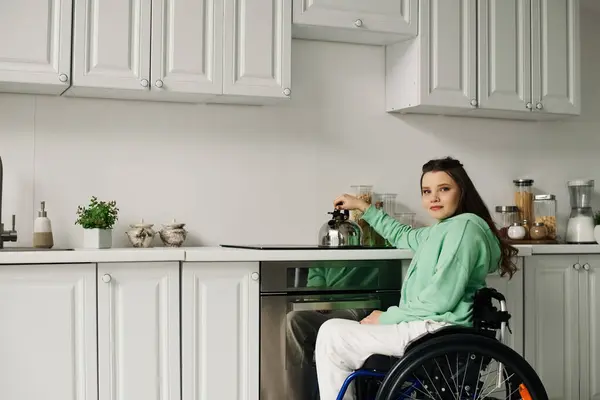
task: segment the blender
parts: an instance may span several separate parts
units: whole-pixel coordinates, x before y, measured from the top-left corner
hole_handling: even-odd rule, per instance
[[[591,206],[591,198],[594,185],[594,180],[574,180],[567,183],[570,199],[571,211],[567,225],[566,240],[567,243],[583,244],[587,243],[595,244],[594,229],[595,226],[593,212]]]

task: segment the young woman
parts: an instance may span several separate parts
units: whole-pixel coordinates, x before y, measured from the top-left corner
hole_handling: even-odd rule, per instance
[[[334,400],[347,376],[353,371],[360,368],[366,359],[373,354],[401,357],[408,344],[419,337],[449,324],[472,325],[471,310],[473,293],[486,285],[486,276],[500,268],[502,274],[512,276],[516,269],[511,259],[518,251],[501,240],[487,208],[460,162],[451,158],[430,160],[422,167],[421,186],[422,205],[437,222],[432,226],[416,229],[400,223],[380,210],[353,196],[343,195],[335,199],[334,206],[339,209],[363,210],[363,218],[375,230],[398,248],[410,248],[414,254],[402,288],[400,304],[385,311],[374,311],[359,322],[332,318],[319,328],[315,351],[317,373],[321,400]],[[344,400],[354,399],[353,390],[347,390]]]

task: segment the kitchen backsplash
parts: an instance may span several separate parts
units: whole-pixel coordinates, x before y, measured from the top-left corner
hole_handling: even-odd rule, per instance
[[[4,191],[3,220],[10,225],[10,215],[15,213],[20,245],[31,245],[33,220],[41,200],[45,200],[57,247],[81,246],[81,227],[74,225],[77,206],[86,204],[93,194],[104,200],[116,200],[121,212],[113,237],[114,246],[129,246],[124,232],[129,224],[144,220],[158,225],[175,220],[186,223],[190,233],[185,245],[212,245],[220,243],[313,243],[336,195],[349,191],[352,184],[373,184],[376,192],[398,192],[398,211],[415,211],[420,224],[431,222],[421,210],[418,185],[421,165],[430,158],[451,155],[462,160],[488,206],[513,204],[513,178],[528,177],[535,179],[536,191],[556,193],[559,210],[559,231],[563,233],[569,211],[566,180],[583,176],[600,180],[600,78],[600,54],[595,50],[600,31],[592,15],[582,15],[582,89],[583,117],[571,121],[538,123],[429,116],[403,116],[384,113],[384,49],[379,47],[293,40],[293,98],[287,105],[268,107],[175,104],[56,98],[42,96],[0,95],[0,152],[4,165]],[[600,210],[600,197],[594,198],[594,206]]]

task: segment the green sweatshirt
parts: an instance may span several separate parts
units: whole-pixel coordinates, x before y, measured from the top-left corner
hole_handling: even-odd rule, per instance
[[[400,306],[392,306],[380,315],[379,324],[395,324],[406,321],[427,320],[446,322],[450,324],[472,326],[471,306],[474,293],[486,285],[486,276],[498,269],[501,254],[499,242],[484,220],[475,214],[465,213],[443,220],[431,226],[415,229],[401,223],[375,207],[370,206],[363,215],[363,219],[375,230],[397,248],[407,248],[415,252],[401,291]]]

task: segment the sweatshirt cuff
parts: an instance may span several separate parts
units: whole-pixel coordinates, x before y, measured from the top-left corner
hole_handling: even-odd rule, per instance
[[[366,209],[361,218],[367,222],[369,222],[369,220],[375,216],[378,210],[377,209],[374,205],[368,205],[370,206]]]
[[[396,322],[394,317],[389,311],[385,311],[380,314],[380,315],[378,319],[378,323],[382,325],[385,325],[396,324],[399,322]]]

